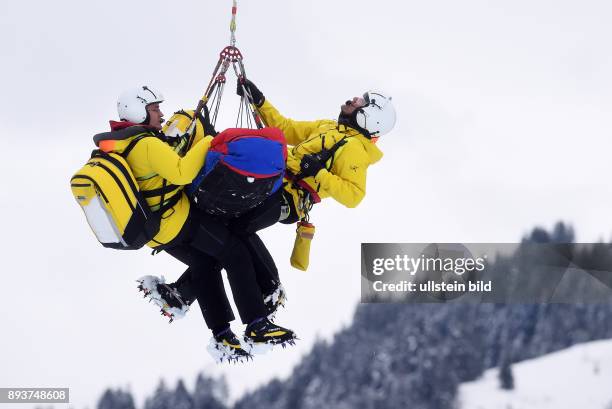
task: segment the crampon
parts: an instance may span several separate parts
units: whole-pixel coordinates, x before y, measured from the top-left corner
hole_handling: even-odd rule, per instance
[[[278,311],[279,307],[285,308],[285,304],[287,300],[286,293],[282,285],[280,285],[271,293],[264,297],[264,303],[266,307],[268,314],[268,320],[274,320],[275,317]]]
[[[253,354],[262,354],[267,352],[276,346],[280,346],[284,347],[295,345],[295,342],[298,338],[292,330],[273,324],[269,319],[265,318],[264,319],[254,324],[249,325],[245,331],[244,340],[248,350]]]
[[[137,280],[138,284],[137,288],[144,293],[144,298],[149,298],[149,301],[157,305],[160,309],[161,314],[169,319],[170,324],[176,319],[183,318],[189,309],[189,305],[185,303],[175,288],[165,283],[165,278],[147,275],[142,277]]]
[[[251,352],[246,350],[232,331],[228,330],[222,334],[211,338],[207,348],[207,350],[217,363],[229,362],[227,363],[245,362],[254,358]]]

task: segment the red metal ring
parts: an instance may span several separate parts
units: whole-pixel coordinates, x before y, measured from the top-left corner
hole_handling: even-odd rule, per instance
[[[243,57],[240,51],[237,47],[233,46],[227,46],[221,51],[220,56],[221,59],[226,60],[226,59],[232,62],[236,62],[241,60],[244,58]]]

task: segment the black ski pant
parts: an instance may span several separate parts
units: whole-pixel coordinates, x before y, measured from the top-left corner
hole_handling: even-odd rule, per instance
[[[215,275],[220,275],[221,264],[213,257],[189,245],[181,245],[165,250],[172,256],[187,265],[187,269],[175,283],[179,292],[187,303],[192,304],[196,299],[208,328],[219,328],[235,318],[224,288],[222,281],[217,281]]]
[[[242,238],[233,233],[223,221],[205,213],[193,209],[184,229],[189,229],[188,239],[177,245],[165,249],[169,254],[188,265],[188,276],[178,279],[184,283],[179,291],[191,292],[197,299],[209,327],[213,328],[234,319],[223,285],[218,264],[225,268],[239,314],[243,323],[247,324],[266,315],[266,309],[263,301],[263,297],[256,278],[254,265],[248,248],[243,242]]]
[[[256,232],[277,223],[280,214],[281,192],[270,197],[261,205],[238,218],[231,220],[224,220],[209,215],[203,212],[199,213],[200,225],[211,234],[205,235],[200,231],[200,244],[222,252],[223,240],[216,240],[212,237],[234,236],[232,240],[238,238],[247,251],[255,273],[256,285],[249,279],[233,285],[228,267],[223,260],[211,256],[209,251],[202,251],[192,245],[176,247],[165,251],[189,266],[176,283],[178,290],[189,304],[197,298],[207,326],[211,329],[220,327],[235,319],[225,291],[221,273],[221,267],[226,269],[233,294],[243,322],[248,323],[244,318],[237,301],[234,286],[239,285],[241,289],[246,283],[255,286],[260,295],[260,299],[263,303],[263,296],[272,293],[280,284],[278,270],[270,253]],[[236,252],[230,251],[230,255],[237,256]]]
[[[238,218],[231,220],[228,225],[231,231],[242,239],[243,243],[247,246],[252,257],[258,284],[262,293],[266,295],[274,291],[280,284],[279,273],[273,258],[265,245],[261,239],[257,234],[257,232],[273,225],[278,222],[280,216],[282,199],[282,189],[280,189],[259,206],[246,213]]]

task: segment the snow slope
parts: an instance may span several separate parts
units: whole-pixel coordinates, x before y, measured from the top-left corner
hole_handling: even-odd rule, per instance
[[[515,387],[513,391],[505,391],[501,389],[498,377],[499,372],[497,368],[486,371],[483,377],[475,381],[461,385],[458,394],[459,409],[612,409],[612,340],[604,340],[577,345],[567,349],[538,358],[512,365]]]

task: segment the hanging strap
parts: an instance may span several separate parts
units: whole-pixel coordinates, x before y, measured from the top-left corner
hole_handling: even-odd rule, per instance
[[[162,215],[168,210],[174,207],[180,200],[182,195],[180,194],[176,194],[166,201],[166,203],[163,203],[159,209],[152,211],[161,215]]]
[[[237,0],[233,0],[231,21],[230,22],[230,45],[224,48],[219,55],[219,59],[203,96],[198,102],[195,112],[200,114],[206,105],[210,107],[210,114],[209,121],[215,126],[217,118],[224,87],[227,80],[226,73],[231,65],[237,77],[239,82],[243,81],[247,78],[243,62],[243,57],[240,51],[236,46],[236,32]],[[255,127],[259,129],[264,127],[261,117],[253,103],[251,94],[243,87],[244,96],[241,100],[239,111],[237,116],[236,127],[243,127],[243,120],[249,128]],[[193,117],[187,132],[190,136],[187,146],[188,151],[193,144],[195,138],[196,126],[196,118]]]
[[[230,41],[231,46],[235,46],[236,40],[235,36],[236,26],[237,3],[237,0],[233,0],[232,14],[232,18],[230,24],[230,30],[231,34]]]

